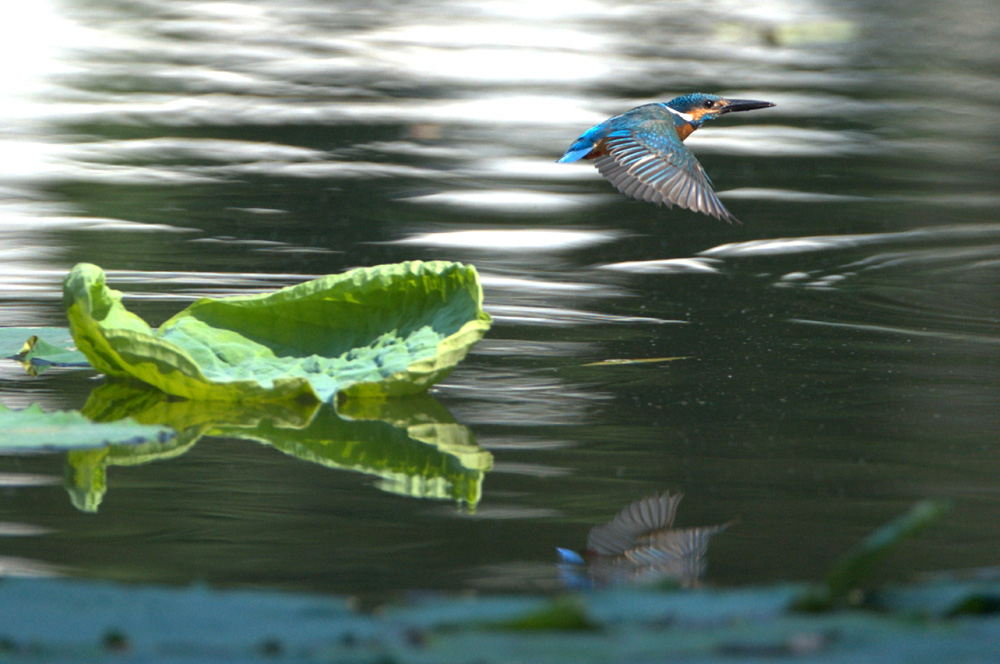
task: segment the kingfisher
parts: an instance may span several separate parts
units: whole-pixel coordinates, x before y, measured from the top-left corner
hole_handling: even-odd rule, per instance
[[[705,557],[709,539],[728,528],[732,522],[721,525],[678,529],[673,527],[677,508],[684,494],[666,492],[640,499],[625,507],[609,522],[592,528],[588,534],[586,551],[583,556],[569,549],[558,548],[560,577],[567,586],[574,588],[587,588],[660,582],[669,579],[687,587],[697,585],[706,568]]]
[[[776,106],[772,102],[741,99],[729,99],[705,93],[692,93],[675,98],[670,101],[643,105],[611,118],[587,130],[575,141],[557,162],[564,163],[591,158],[599,171],[618,190],[630,197],[669,207],[678,206],[732,223],[738,221],[720,202],[704,169],[683,141],[706,122],[731,112],[755,110]]]

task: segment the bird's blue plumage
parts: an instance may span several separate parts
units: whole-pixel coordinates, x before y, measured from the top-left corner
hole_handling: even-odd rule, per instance
[[[578,565],[585,565],[585,561],[581,555],[569,549],[557,547],[556,550],[560,560],[563,564]]]
[[[586,131],[572,144],[558,161],[562,163],[591,158],[600,172],[621,192],[634,198],[671,207],[675,205],[730,221],[737,221],[717,198],[710,180],[695,157],[683,142],[688,135],[707,121],[727,112],[769,107],[772,103],[746,100],[729,100],[702,92],[675,98],[669,102],[643,105],[599,124]]]
[[[583,158],[593,150],[594,144],[592,141],[581,138],[574,143],[558,161],[558,163],[569,163]]]
[[[607,127],[611,121],[617,118],[611,119],[593,127],[580,136],[567,150],[563,156],[558,160],[558,163],[568,163],[584,158],[593,150],[595,146],[607,133]]]

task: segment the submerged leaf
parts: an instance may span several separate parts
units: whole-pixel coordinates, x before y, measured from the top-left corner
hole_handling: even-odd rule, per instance
[[[978,595],[974,594],[967,597],[953,608],[949,615],[953,616],[968,615],[988,615],[1000,613],[1000,596],[996,595]]]
[[[330,402],[338,392],[354,396],[419,394],[448,374],[490,327],[490,318],[482,309],[482,293],[475,268],[456,263],[416,261],[354,270],[338,275],[332,275],[267,294],[199,300],[155,330],[121,305],[121,293],[105,287],[105,274],[95,265],[81,264],[74,267],[64,283],[64,299],[74,340],[96,369],[112,376],[136,378],[177,397],[211,400],[293,399],[308,395]]]
[[[35,404],[23,410],[11,410],[0,404],[0,451],[6,452],[19,451],[63,450],[99,448],[112,444],[137,444],[152,441],[165,441],[175,434],[169,427],[140,424],[130,419],[109,423],[94,423],[78,412],[69,411],[45,412]]]
[[[844,598],[849,592],[865,584],[882,560],[905,539],[915,535],[941,518],[950,509],[947,501],[925,500],[915,504],[908,512],[877,529],[835,563],[821,586],[806,591],[795,603],[795,608],[808,611],[826,609],[833,603]]]
[[[489,626],[505,630],[524,631],[546,630],[557,631],[586,631],[597,630],[598,626],[588,615],[586,607],[580,598],[573,596],[563,596],[555,599],[538,609],[533,610],[513,619]]]

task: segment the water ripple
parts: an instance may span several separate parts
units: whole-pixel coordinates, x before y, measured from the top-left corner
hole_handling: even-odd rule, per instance
[[[44,475],[27,473],[7,472],[0,472],[0,487],[8,488],[19,487],[47,486],[60,484],[62,480],[56,476]]]
[[[721,262],[708,258],[678,258],[670,259],[639,261],[629,261],[598,266],[598,269],[641,274],[699,274],[718,273],[720,269],[716,266]]]
[[[969,342],[991,345],[1000,345],[1000,337],[995,334],[983,335],[972,334],[965,332],[960,333],[916,327],[898,327],[877,324],[838,322],[791,318],[789,322],[806,325],[856,330],[886,335],[899,336],[907,338],[916,338],[920,337],[952,341]]]
[[[812,192],[781,189],[753,188],[746,187],[719,192],[720,197],[735,199],[768,200],[788,202],[819,203],[829,203],[871,201],[871,197],[832,194],[820,192]]]
[[[700,252],[700,256],[724,258],[741,258],[746,257],[779,255],[831,250],[857,246],[871,237],[855,236],[813,236],[815,237],[783,238],[723,244]]]
[[[474,355],[508,357],[585,357],[595,354],[599,348],[599,344],[584,342],[562,341],[533,341],[514,339],[493,339],[488,337],[483,340],[470,352]]]
[[[585,207],[593,204],[594,196],[558,194],[547,192],[514,189],[506,190],[491,189],[478,191],[452,191],[411,197],[404,200],[408,202],[422,204],[436,204],[478,209],[488,212],[499,211],[549,215],[553,212],[566,209]]]
[[[464,367],[462,371],[454,374],[440,386],[449,396],[449,409],[456,419],[470,426],[482,423],[491,427],[499,425],[530,429],[537,426],[584,425],[598,416],[597,405],[608,402],[612,397],[607,394],[550,376],[538,376],[526,371],[478,370],[472,367]]]
[[[838,131],[772,126],[717,127],[703,135],[699,132],[691,142],[695,151],[704,153],[709,152],[729,155],[738,154],[774,157],[780,156],[785,157],[819,156],[826,157],[856,155],[878,152],[878,140],[872,136],[860,132]]]
[[[780,238],[725,244],[702,251],[698,255],[721,258],[740,258],[745,257],[794,254],[819,251],[837,250],[862,246],[921,243],[938,244],[945,242],[978,242],[991,239],[1000,243],[1000,224],[929,227],[891,233],[815,236]]]
[[[324,151],[302,147],[242,140],[171,137],[144,139],[96,141],[80,143],[67,149],[65,154],[68,158],[93,162],[112,162],[147,160],[160,166],[165,162],[201,160],[212,162],[296,161],[320,160],[327,155]]]
[[[57,567],[41,561],[24,558],[9,556],[0,556],[0,578],[7,577],[53,577],[62,575],[62,571]]]
[[[10,522],[0,521],[0,537],[28,537],[45,535],[56,532],[49,528],[21,522]]]
[[[504,291],[508,293],[525,294],[536,296],[542,295],[546,297],[620,297],[626,294],[624,290],[611,286],[580,282],[569,282],[521,277],[500,276],[487,273],[480,273],[481,282],[485,289],[491,292],[496,291]]]
[[[637,316],[624,316],[574,309],[530,306],[500,305],[500,306],[486,306],[487,311],[497,320],[522,325],[545,325],[568,326],[606,324],[685,324],[686,321]]]

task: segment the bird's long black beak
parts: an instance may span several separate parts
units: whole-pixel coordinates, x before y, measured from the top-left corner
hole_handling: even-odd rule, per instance
[[[729,99],[727,105],[720,110],[722,114],[732,112],[756,110],[775,106],[773,102],[739,99]]]

